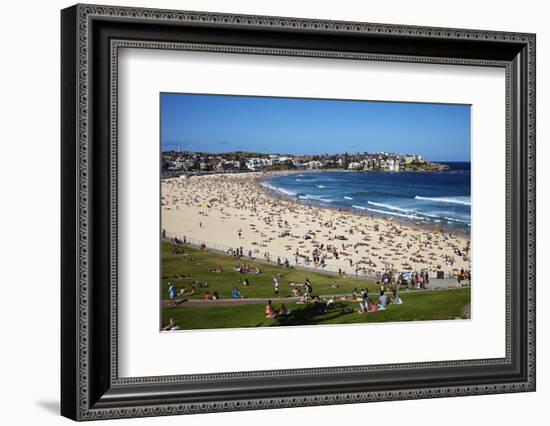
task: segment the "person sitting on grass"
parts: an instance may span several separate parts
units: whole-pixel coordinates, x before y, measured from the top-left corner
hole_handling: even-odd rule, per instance
[[[325,302],[324,306],[321,307],[320,312],[321,313],[325,313],[329,311],[332,304],[334,304],[335,300],[333,296],[332,296],[327,299],[322,300]]]
[[[388,303],[387,297],[384,293],[383,289],[380,293],[378,305],[378,310],[384,310],[386,309],[387,301]]]
[[[273,308],[271,300],[268,300],[267,304],[265,308],[265,318],[268,319],[272,319],[278,316],[278,312]]]
[[[218,300],[220,298],[217,292],[214,292],[212,298],[212,300]]]
[[[393,293],[391,300],[391,303],[394,304],[398,305],[403,303],[398,294],[397,289],[395,289],[394,288]]]
[[[301,290],[299,288],[295,287],[292,290],[292,292],[293,296],[297,297],[298,296],[301,294]]]
[[[191,290],[189,290],[185,287],[182,287],[179,292],[179,295],[182,296],[192,296],[196,294],[195,290],[192,286]]]
[[[285,316],[290,315],[291,311],[287,309],[285,305],[283,304],[282,304],[280,309],[278,313],[279,316]]]
[[[313,289],[310,281],[309,278],[306,278],[304,285],[306,294],[305,293],[306,298],[307,298],[311,297]]]
[[[274,288],[274,292],[277,297],[279,295],[280,285],[278,278],[275,276],[273,276]]]
[[[223,271],[224,271],[222,266],[220,265],[219,265],[214,268],[210,269],[210,272],[219,273],[223,273]]]
[[[173,305],[175,302],[175,300],[174,300],[177,294],[175,286],[170,282],[169,281],[168,285],[169,305]]]
[[[233,299],[238,299],[242,296],[241,295],[239,291],[235,286],[232,292]]]
[[[366,289],[361,289],[361,300],[359,303],[359,313],[364,313],[368,312],[369,306],[369,304],[368,289],[364,288]]]

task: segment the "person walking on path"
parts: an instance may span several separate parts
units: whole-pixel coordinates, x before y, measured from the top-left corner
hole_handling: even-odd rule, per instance
[[[276,296],[279,297],[279,295],[280,285],[277,277],[275,276],[273,276],[274,286],[274,291]]]
[[[305,295],[306,299],[307,299],[311,298],[313,290],[312,287],[311,283],[309,279],[310,278],[306,278],[305,283]]]
[[[239,291],[235,286],[232,292],[233,299],[238,299],[242,296],[241,295]]]
[[[173,305],[175,302],[175,298],[177,293],[176,290],[175,286],[170,282],[168,284],[169,303],[171,305]]]

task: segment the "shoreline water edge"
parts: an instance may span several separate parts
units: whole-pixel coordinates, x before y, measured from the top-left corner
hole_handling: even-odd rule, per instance
[[[358,204],[345,205],[328,195],[319,196],[307,194],[302,195],[280,186],[272,185],[274,178],[292,175],[299,176],[329,173],[345,173],[352,176],[358,173],[366,175],[388,175],[388,172],[360,172],[337,169],[330,169],[326,170],[302,171],[267,172],[262,173],[264,176],[258,178],[258,186],[269,196],[277,198],[283,198],[289,201],[307,205],[313,205],[319,207],[362,216],[376,217],[429,230],[435,230],[445,232],[455,232],[466,235],[470,234],[471,222],[467,220],[442,216],[440,217],[427,213],[418,212],[413,209],[404,209],[386,204],[367,201],[368,206],[356,205]],[[462,200],[458,197],[424,197],[416,194],[415,200],[439,202],[467,206],[468,211],[471,205],[469,199]],[[425,174],[431,172],[399,172],[400,175],[421,173]],[[344,199],[357,203],[353,197],[342,196]],[[395,211],[381,210],[381,207]],[[319,185],[320,189],[326,187]],[[451,172],[438,172],[442,173],[453,173]]]

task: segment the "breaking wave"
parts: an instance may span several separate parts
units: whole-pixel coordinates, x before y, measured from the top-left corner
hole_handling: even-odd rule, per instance
[[[429,201],[439,203],[458,204],[462,205],[471,206],[471,198],[466,196],[458,197],[425,197],[416,195],[415,198],[416,200]]]

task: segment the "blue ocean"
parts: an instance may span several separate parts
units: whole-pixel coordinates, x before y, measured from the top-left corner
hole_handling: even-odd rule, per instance
[[[294,198],[303,203],[352,210],[366,214],[381,215],[398,219],[409,220],[447,227],[469,229],[471,222],[471,182],[469,162],[445,162],[451,170],[442,172],[339,172],[335,171],[325,172],[307,172],[274,177],[263,183],[265,187],[279,194]]]

